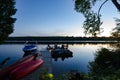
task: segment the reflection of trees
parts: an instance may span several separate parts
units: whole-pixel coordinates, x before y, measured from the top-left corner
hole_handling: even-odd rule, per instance
[[[111,49],[112,48],[119,49],[120,47],[120,43],[118,43],[120,42],[116,43],[112,44],[114,43],[110,44]]]
[[[120,76],[118,75],[119,76],[115,75],[119,73],[120,75],[120,49],[115,50],[111,50],[104,48],[100,48],[102,49],[98,50],[95,56],[95,59],[92,63],[91,61],[89,66],[90,72],[90,76],[94,77],[92,76],[94,76],[99,79],[99,78],[105,78],[107,77],[105,76],[110,77],[111,80],[115,80],[120,79]],[[115,76],[116,76],[117,79],[112,79],[114,75]],[[110,79],[106,79],[104,80],[108,80]],[[104,79],[100,79],[102,80]]]

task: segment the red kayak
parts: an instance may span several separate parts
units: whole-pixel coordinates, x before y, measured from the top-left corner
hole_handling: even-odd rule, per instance
[[[0,80],[2,80],[8,76],[11,70],[15,69],[16,68],[22,64],[26,63],[34,59],[34,55],[30,55],[28,56],[27,56],[21,59],[14,64],[11,65],[1,70],[0,71]]]
[[[32,61],[25,63],[14,69],[13,70],[10,74],[10,79],[13,80],[19,80],[25,76],[30,73],[34,70],[38,68],[38,67],[42,65],[43,61],[44,60],[40,59],[35,60],[33,59]]]

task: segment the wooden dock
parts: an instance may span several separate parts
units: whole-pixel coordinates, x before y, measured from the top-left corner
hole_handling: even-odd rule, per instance
[[[46,50],[42,51],[40,51],[42,55],[42,60],[43,58],[44,62],[42,65],[43,66],[41,66],[37,69],[31,73],[26,76],[22,79],[20,80],[40,80],[40,76],[41,74],[46,72],[51,73],[52,73],[52,60],[50,52]]]

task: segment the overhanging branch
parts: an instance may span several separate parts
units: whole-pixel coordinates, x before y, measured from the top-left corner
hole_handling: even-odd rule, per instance
[[[103,2],[100,7],[98,11],[98,16],[100,16],[100,11],[102,7],[108,0],[107,0]]]
[[[113,3],[120,12],[120,4],[116,1],[118,0],[112,0]]]

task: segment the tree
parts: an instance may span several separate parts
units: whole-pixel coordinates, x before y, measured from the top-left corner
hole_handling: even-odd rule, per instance
[[[90,34],[92,34],[93,37],[97,37],[98,34],[100,34],[100,27],[97,26],[99,26],[103,23],[101,22],[100,21],[100,20],[97,14],[98,13],[90,12],[85,15],[86,19],[84,22],[83,26],[85,35]]]
[[[92,12],[92,7],[94,6],[97,1],[100,1],[98,0],[74,0],[75,2],[75,10],[78,12],[82,13],[86,19],[84,22],[83,29],[84,27],[85,33],[86,34],[93,34],[91,35],[95,36],[98,34],[95,32],[100,32],[98,33],[102,32],[99,30],[101,30],[100,25],[101,27],[102,22],[100,18],[101,17],[100,12],[101,9],[104,4],[108,1],[110,0],[105,0],[101,5],[99,8],[97,13],[96,14],[93,10]],[[115,5],[118,10],[119,12],[120,10],[120,3],[116,0],[111,0],[114,5]],[[90,18],[93,20],[88,21],[89,19]],[[95,17],[94,19],[92,18]],[[94,14],[91,14],[92,13]]]
[[[2,43],[13,31],[14,24],[16,20],[16,18],[13,18],[13,16],[16,12],[17,10],[15,8],[15,1],[13,0],[0,0],[0,43]]]
[[[120,49],[115,49],[117,50],[113,49],[115,50],[112,49],[102,48],[96,52],[94,61],[90,62],[88,68],[89,66],[89,74],[92,78],[93,77],[97,79],[91,79],[94,80],[116,80],[120,79],[120,75],[119,77],[120,71],[120,62],[119,64],[120,60],[120,56],[119,52],[120,54]],[[107,79],[108,78],[110,79]]]
[[[112,34],[111,32],[112,37],[119,38],[120,38],[120,19],[117,18],[115,19],[116,23],[116,27],[112,30]]]

